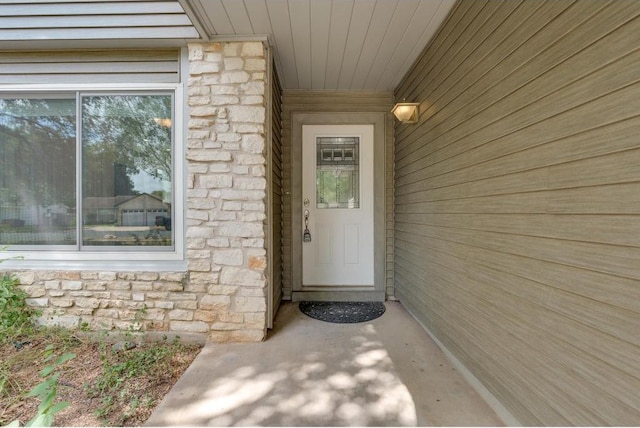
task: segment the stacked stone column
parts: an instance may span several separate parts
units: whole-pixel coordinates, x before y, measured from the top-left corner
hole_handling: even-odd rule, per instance
[[[187,194],[187,252],[189,276],[186,291],[199,294],[198,304],[191,320],[175,320],[170,323],[171,330],[183,330],[193,332],[207,332],[212,341],[253,341],[263,339],[266,325],[266,257],[264,224],[266,216],[266,147],[265,140],[266,96],[266,62],[264,46],[261,42],[220,43],[193,44],[189,46],[190,74],[188,84],[188,101],[190,112],[187,155],[188,171]]]

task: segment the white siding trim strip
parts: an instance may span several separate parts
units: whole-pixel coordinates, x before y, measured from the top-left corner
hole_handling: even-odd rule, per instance
[[[63,20],[57,16],[38,17],[36,20],[31,16],[12,17],[0,16],[0,29],[31,29],[35,28],[39,29],[52,28],[95,28],[96,22],[92,20],[88,20],[86,16],[79,15],[75,16],[65,16]],[[186,26],[191,26],[191,22],[186,15],[160,14],[155,14],[137,15],[128,17],[113,13],[112,14],[100,16],[100,27],[104,28],[107,27],[130,27],[131,21],[126,22],[128,18],[135,19],[135,26],[141,27]]]
[[[112,62],[93,62],[89,63],[77,62],[41,63],[32,63],[4,64],[0,70],[0,74],[4,75],[19,74],[85,74],[89,73],[96,74],[108,74],[114,72],[113,68],[117,67],[117,73],[129,73],[133,74],[142,70],[146,73],[176,73],[176,66],[175,62],[130,62],[114,61]]]
[[[23,4],[6,4],[0,5],[0,16],[61,16],[63,13],[65,16],[74,15],[98,15],[117,14],[121,15],[132,14],[146,14],[153,13],[176,14],[184,14],[183,10],[177,1],[137,2],[139,1],[120,2],[116,1],[104,2],[86,2],[85,0],[84,5],[78,2],[74,4],[66,4],[62,2],[58,2],[49,4],[39,4],[35,3]]]
[[[45,40],[79,40],[102,39],[184,39],[200,38],[198,34],[193,27],[144,27],[136,28],[123,26],[116,28],[91,28],[77,29],[71,28],[49,29],[31,29],[27,30],[19,29],[0,30],[0,40],[34,40],[38,39]]]

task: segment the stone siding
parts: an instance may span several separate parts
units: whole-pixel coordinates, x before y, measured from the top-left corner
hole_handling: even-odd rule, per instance
[[[267,181],[266,176],[266,56],[262,41],[189,44],[188,106],[189,110],[186,160],[188,175],[186,186],[186,244],[187,272],[15,271],[30,296],[29,303],[43,309],[43,322],[71,327],[85,326],[91,329],[138,329],[200,336],[214,342],[263,340],[266,334],[267,294],[265,230]]]
[[[118,330],[169,331],[190,333],[197,331],[193,328],[177,329],[172,324],[172,320],[195,320],[199,297],[196,293],[186,292],[188,274],[184,272],[136,273],[130,272],[62,271],[22,271],[16,273],[22,287],[29,295],[28,304],[42,310],[41,323],[76,328],[84,326],[91,330]],[[180,313],[182,318],[175,318]]]
[[[187,200],[187,253],[190,288],[202,294],[194,318],[202,328],[210,329],[209,338],[214,341],[262,340],[265,334],[267,304],[265,230],[266,206],[265,202],[267,185],[265,132],[266,108],[266,61],[264,45],[260,42],[236,42],[228,43],[189,44],[190,75],[188,86],[188,100],[190,111],[187,157],[188,165]]]

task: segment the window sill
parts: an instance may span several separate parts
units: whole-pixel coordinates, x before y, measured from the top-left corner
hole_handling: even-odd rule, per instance
[[[79,271],[100,271],[123,272],[131,271],[142,272],[187,272],[187,260],[178,259],[176,253],[147,255],[136,254],[135,260],[132,256],[127,260],[122,260],[122,254],[119,254],[120,259],[107,259],[104,254],[84,254],[82,259],[77,258],[78,254],[74,254],[75,257],[57,258],[38,258],[32,253],[21,259],[14,258],[18,254],[6,253],[0,253],[0,270],[45,270],[58,271],[62,270]]]

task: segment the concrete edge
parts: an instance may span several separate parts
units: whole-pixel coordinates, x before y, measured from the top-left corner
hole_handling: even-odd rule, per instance
[[[423,328],[460,373],[464,378],[472,387],[487,403],[502,421],[508,426],[521,427],[522,425],[511,413],[479,380],[453,353],[449,351],[447,347],[407,308],[404,304],[403,307],[419,325]]]

